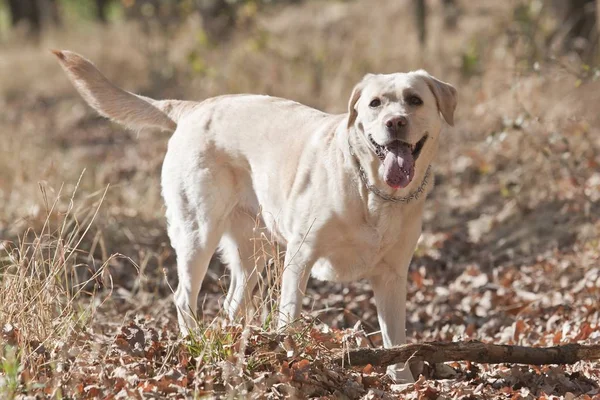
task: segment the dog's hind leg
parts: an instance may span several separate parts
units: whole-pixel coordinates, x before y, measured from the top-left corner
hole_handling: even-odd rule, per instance
[[[177,268],[179,283],[174,298],[177,309],[179,327],[182,335],[186,336],[189,331],[195,327],[196,310],[198,294],[208,268],[211,258],[215,251],[227,221],[222,215],[208,214],[199,222],[196,217],[192,221],[173,216],[173,214],[180,214],[179,210],[171,212],[168,208],[169,230],[169,235],[177,256]]]
[[[179,282],[174,298],[177,309],[178,319],[181,334],[185,336],[191,330],[195,327],[196,311],[198,295],[201,285],[207,271],[211,257],[216,247],[216,240],[207,241],[203,243],[196,237],[192,234],[183,231],[181,235],[176,235],[170,234],[170,236],[178,238],[174,245],[177,256],[177,266]]]
[[[223,236],[219,245],[223,260],[228,264],[231,275],[231,282],[224,306],[230,321],[242,316],[246,322],[252,319],[252,293],[258,282],[259,277],[265,265],[265,259],[256,242],[261,239],[254,234],[255,219],[239,210],[232,213],[232,222]]]
[[[195,325],[196,310],[198,294],[210,262],[223,233],[229,226],[229,215],[236,202],[234,186],[226,184],[230,178],[230,172],[224,169],[211,169],[198,167],[182,157],[170,156],[168,153],[163,166],[163,195],[167,209],[168,231],[171,243],[176,252],[179,283],[174,298],[177,309],[179,326],[182,335],[186,335]],[[214,182],[221,182],[224,184],[216,186]]]

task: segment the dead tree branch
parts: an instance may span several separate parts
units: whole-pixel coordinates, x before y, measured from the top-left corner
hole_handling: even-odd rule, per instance
[[[421,360],[436,363],[452,361],[468,361],[493,364],[500,363],[509,363],[534,365],[555,364],[572,364],[582,360],[593,360],[600,359],[600,345],[586,345],[572,344],[550,347],[532,347],[488,344],[477,341],[467,342],[435,342],[416,344],[408,344],[387,349],[361,348],[343,352],[337,355],[334,360],[337,364],[346,366],[375,365],[385,366],[397,363],[403,363],[410,359],[417,361]]]

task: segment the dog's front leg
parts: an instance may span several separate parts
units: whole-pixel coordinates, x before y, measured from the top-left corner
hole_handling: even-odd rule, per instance
[[[400,270],[392,269],[389,265],[385,264],[377,268],[380,274],[371,279],[383,341],[384,347],[388,348],[406,343],[406,306],[407,284],[407,275],[408,265]],[[404,383],[415,382],[409,367],[409,362],[405,364],[397,364],[389,366],[387,370],[388,375],[398,383]]]
[[[279,308],[278,329],[281,329],[294,321],[299,315],[301,310],[302,302],[306,289],[312,265],[310,253],[307,249],[303,249],[302,245],[296,246],[292,246],[288,245],[285,256],[284,269],[282,275],[282,282]]]

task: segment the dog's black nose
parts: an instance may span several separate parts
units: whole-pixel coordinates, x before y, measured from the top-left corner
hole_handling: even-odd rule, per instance
[[[388,128],[399,128],[403,126],[407,125],[408,121],[406,117],[402,116],[397,116],[389,119],[385,123]]]
[[[391,133],[399,133],[408,123],[408,119],[404,116],[396,116],[388,119],[385,123],[386,126]]]

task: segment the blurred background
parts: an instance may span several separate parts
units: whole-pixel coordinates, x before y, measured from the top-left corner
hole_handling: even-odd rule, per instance
[[[167,239],[159,181],[160,169],[169,134],[150,131],[130,132],[97,116],[77,95],[49,51],[54,48],[75,50],[93,61],[117,85],[149,97],[199,100],[226,93],[263,93],[293,99],[329,112],[344,113],[351,89],[366,72],[387,73],[422,68],[457,87],[460,96],[455,128],[444,130],[439,160],[436,166],[436,186],[428,202],[424,233],[412,266],[410,333],[439,340],[443,324],[447,337],[486,325],[473,311],[481,293],[473,291],[473,304],[456,305],[433,287],[450,287],[465,276],[498,279],[508,270],[521,271],[529,265],[531,276],[541,276],[532,292],[542,295],[555,291],[564,270],[537,268],[545,259],[562,260],[599,244],[600,167],[598,130],[600,98],[597,5],[594,0],[469,1],[451,0],[112,0],[0,0],[0,236],[8,255],[20,246],[25,258],[27,245],[56,235],[66,214],[69,228],[80,229],[103,200],[93,223],[81,239],[77,256],[78,273],[87,276],[106,263],[121,297],[149,294],[150,303],[166,296],[176,284],[174,256]],[[359,315],[376,329],[374,308],[365,282],[346,286],[312,282],[305,310],[342,309],[322,316],[335,326],[352,326]],[[203,289],[202,307],[207,315],[216,315],[228,277],[216,261]],[[588,271],[568,271],[568,279],[579,279]],[[451,296],[473,289],[463,281]],[[519,302],[519,295],[509,291],[505,301]],[[95,283],[100,288],[108,284],[99,277]],[[488,335],[502,331],[494,325]],[[507,314],[508,326],[515,320]]]

